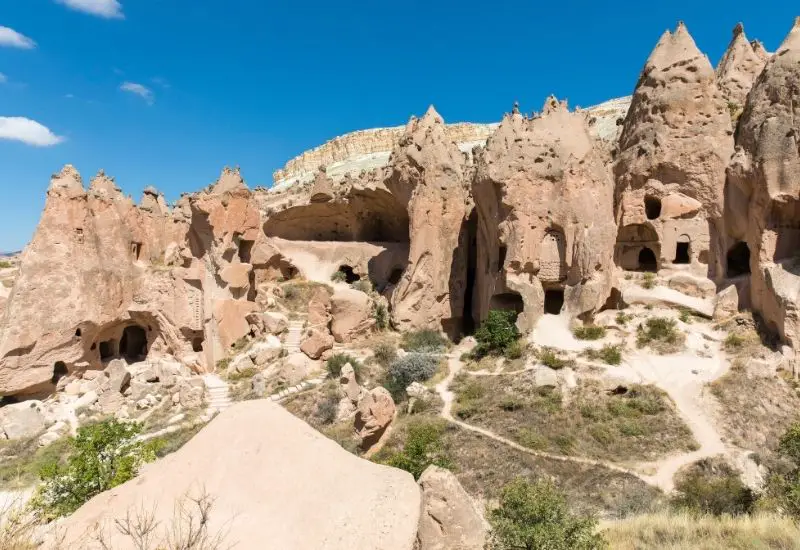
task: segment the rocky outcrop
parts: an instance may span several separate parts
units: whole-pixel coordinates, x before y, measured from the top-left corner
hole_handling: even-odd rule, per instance
[[[464,180],[464,159],[455,143],[448,138],[442,117],[431,107],[421,119],[412,118],[403,137],[393,151],[390,163],[391,174],[385,185],[408,209],[410,243],[408,264],[391,298],[392,318],[396,327],[403,330],[426,328],[459,328],[463,314],[467,264],[466,251],[459,250],[459,236],[467,214],[468,194]]]
[[[732,225],[731,236],[744,242],[749,250],[750,296],[753,308],[760,312],[769,326],[787,342],[795,346],[800,342],[800,314],[797,309],[800,293],[800,265],[797,260],[800,247],[800,137],[800,17],[789,34],[768,62],[751,90],[739,123],[737,135],[737,150],[729,168],[727,194],[735,197],[726,215],[733,221],[738,219],[740,223]]]
[[[733,38],[718,65],[716,71],[717,82],[723,97],[727,102],[732,117],[738,117],[745,103],[746,98],[756,79],[765,66],[769,56],[761,43],[757,41],[748,41],[741,23],[734,28]]]
[[[357,434],[361,439],[361,449],[367,450],[377,444],[394,418],[396,411],[396,407],[390,393],[384,387],[377,387],[362,396],[358,404],[354,425]]]
[[[616,183],[616,218],[619,228],[615,253],[615,262],[625,269],[654,270],[677,264],[687,264],[694,273],[716,279],[725,275],[722,267],[725,233],[722,217],[725,169],[733,150],[733,130],[727,103],[717,85],[714,71],[707,57],[699,51],[684,24],[680,23],[675,31],[664,33],[646,63],[636,88],[619,143],[619,153],[614,168]],[[683,202],[696,201],[701,206],[679,216],[667,215],[662,208],[664,201],[676,199]]]
[[[511,309],[520,312],[518,327],[528,331],[546,310],[557,313],[561,310],[561,301],[572,315],[590,314],[603,305],[611,289],[613,267],[611,254],[616,228],[613,219],[613,184],[600,155],[595,149],[582,115],[570,112],[565,104],[549,97],[541,115],[531,119],[524,116],[517,110],[506,116],[497,131],[490,139],[484,152],[478,155],[473,191],[477,216],[477,257],[474,317],[476,321],[484,320],[490,309]]]
[[[431,465],[423,472],[418,481],[422,494],[422,505],[417,540],[419,550],[482,550],[487,540],[488,525],[479,508],[463,488],[454,474],[448,470]]]
[[[82,539],[98,523],[107,535],[106,547],[122,550],[135,548],[134,543],[114,528],[113,520],[124,518],[126,511],[153,510],[158,528],[153,536],[160,540],[173,523],[174,505],[187,495],[195,497],[201,489],[214,500],[207,528],[209,534],[225,533],[224,544],[244,548],[262,548],[267,533],[270,547],[291,549],[370,550],[377,548],[409,550],[413,547],[419,519],[420,494],[411,474],[356,458],[303,422],[270,401],[262,400],[237,404],[222,413],[175,453],[145,467],[136,479],[97,496],[63,521],[64,544],[88,549],[103,548],[95,541]],[[202,488],[197,485],[197,472],[203,472]]]

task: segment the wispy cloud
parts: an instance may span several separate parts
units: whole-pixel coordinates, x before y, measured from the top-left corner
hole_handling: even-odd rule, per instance
[[[152,105],[155,101],[153,92],[148,88],[142,84],[130,82],[125,82],[120,86],[120,90],[140,96],[148,105]]]
[[[165,89],[167,89],[171,88],[171,84],[165,79],[161,77],[153,77],[151,80],[153,83]]]
[[[122,6],[118,0],[55,0],[56,2],[64,5],[71,9],[99,17],[111,19],[124,19],[124,15],[122,10]]]
[[[49,128],[33,120],[23,117],[0,117],[0,139],[18,141],[32,146],[45,147],[56,145],[64,141],[63,137],[55,135]]]
[[[0,84],[3,84],[7,82],[7,80],[8,80],[6,75],[2,73],[0,73]]]
[[[31,49],[36,47],[36,43],[31,39],[8,27],[0,26],[0,46],[13,47],[23,49]]]

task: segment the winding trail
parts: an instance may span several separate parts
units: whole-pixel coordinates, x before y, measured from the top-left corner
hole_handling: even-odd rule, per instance
[[[621,473],[634,476],[649,484],[653,484],[652,478],[610,462],[587,458],[556,454],[533,450],[489,430],[472,425],[455,418],[452,413],[452,407],[456,397],[449,387],[454,379],[463,368],[463,362],[459,359],[462,353],[470,351],[472,344],[460,344],[448,357],[449,375],[434,387],[444,404],[440,414],[443,419],[464,429],[484,436],[524,453],[542,458],[591,466],[598,466]]]

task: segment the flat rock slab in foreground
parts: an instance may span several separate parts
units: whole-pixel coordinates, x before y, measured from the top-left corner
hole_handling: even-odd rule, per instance
[[[412,550],[416,534],[420,510],[420,492],[411,475],[403,471],[371,463],[350,454],[280,407],[264,400],[238,404],[222,413],[176,453],[146,467],[134,480],[94,498],[65,521],[68,547],[101,548],[82,538],[97,522],[105,522],[111,548],[118,550],[134,549],[134,545],[113,528],[113,519],[124,517],[127,510],[151,509],[155,503],[157,520],[166,528],[173,522],[175,503],[188,493],[195,495],[203,489],[216,500],[211,513],[210,533],[227,532],[226,543],[242,549]]]

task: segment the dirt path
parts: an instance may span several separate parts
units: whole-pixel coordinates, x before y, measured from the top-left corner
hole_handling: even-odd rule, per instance
[[[460,344],[448,357],[449,375],[435,386],[436,391],[443,401],[443,405],[440,415],[445,420],[465,429],[484,436],[522,452],[538,457],[565,462],[569,462],[586,465],[603,467],[607,469],[634,476],[648,483],[653,483],[649,477],[610,462],[586,458],[555,454],[533,450],[486,429],[471,425],[455,418],[452,413],[452,409],[455,399],[455,395],[449,388],[454,379],[463,368],[463,362],[459,359],[462,353],[470,351],[471,344]]]

